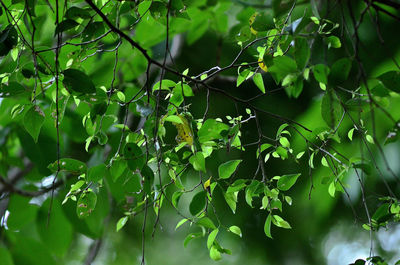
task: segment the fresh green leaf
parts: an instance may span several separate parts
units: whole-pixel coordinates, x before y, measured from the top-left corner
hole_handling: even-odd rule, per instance
[[[213,244],[215,239],[218,234],[219,230],[218,229],[214,229],[209,235],[207,241],[207,248],[210,249]]]
[[[232,160],[221,164],[218,168],[219,178],[223,179],[227,179],[231,177],[232,174],[236,171],[237,167],[241,162],[243,160]]]
[[[206,172],[205,161],[205,159],[203,153],[199,152],[198,152],[197,153],[193,155],[189,158],[189,162],[193,165],[193,168],[197,171],[201,171]]]
[[[285,191],[289,190],[296,182],[298,178],[301,174],[299,173],[300,174],[295,174],[285,175],[281,176],[278,181],[277,186],[280,190]]]
[[[117,223],[116,226],[116,230],[117,232],[123,228],[127,222],[128,220],[128,216],[123,216],[125,217],[120,218]]]

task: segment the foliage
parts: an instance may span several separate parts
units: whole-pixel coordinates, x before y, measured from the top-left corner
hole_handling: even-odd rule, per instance
[[[277,241],[283,229],[292,229],[296,217],[286,214],[290,206],[301,212],[292,196],[293,190],[307,182],[308,197],[312,198],[314,190],[321,190],[333,200],[339,200],[341,193],[348,201],[359,226],[370,232],[371,236],[381,228],[400,221],[399,176],[390,163],[384,149],[387,144],[398,145],[400,74],[397,50],[390,49],[376,64],[363,49],[364,43],[386,49],[380,20],[387,25],[397,25],[399,4],[394,1],[265,1],[216,1],[207,0],[75,1],[11,0],[1,1],[0,66],[1,85],[0,89],[1,197],[3,205],[1,259],[9,264],[52,264],[64,258],[78,233],[96,240],[85,261],[88,265],[95,259],[99,244],[110,226],[120,234],[139,218],[142,224],[141,235],[141,264],[145,263],[145,238],[156,233],[163,221],[163,213],[174,209],[177,230],[188,229],[183,245],[202,237],[213,261],[234,253],[223,243],[228,234],[246,238],[245,223],[224,218],[225,214],[236,214],[246,208],[261,218],[265,236]],[[361,191],[360,204],[353,202],[348,193],[350,178],[356,179],[355,184]],[[372,253],[364,259],[373,264],[386,264],[383,258]],[[375,27],[374,36],[364,30]],[[216,48],[216,60],[208,58]],[[368,262],[360,259],[353,264],[364,264]],[[384,186],[374,190],[373,184]],[[313,98],[317,104],[307,104]],[[366,200],[373,193],[373,200]]]

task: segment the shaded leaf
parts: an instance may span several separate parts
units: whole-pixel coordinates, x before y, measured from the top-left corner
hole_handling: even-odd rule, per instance
[[[93,83],[89,77],[83,72],[79,70],[75,69],[67,69],[62,72],[64,76],[63,82],[64,86],[72,92],[82,93],[84,94],[95,93],[96,91],[95,87]]]
[[[24,126],[28,133],[31,135],[35,142],[39,141],[38,140],[38,137],[42,126],[45,120],[45,115],[44,113],[38,105],[34,105],[25,113],[24,118]]]

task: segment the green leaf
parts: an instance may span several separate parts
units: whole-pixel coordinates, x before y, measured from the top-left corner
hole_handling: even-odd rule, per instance
[[[326,84],[328,83],[328,76],[330,71],[329,67],[323,64],[318,64],[313,67],[313,73],[316,80],[321,83]]]
[[[362,170],[365,174],[370,175],[372,172],[372,168],[370,164],[364,163],[357,163],[353,164],[354,169],[355,168],[358,168]]]
[[[67,69],[62,72],[64,76],[63,83],[65,87],[70,91],[68,92],[76,92],[82,94],[88,94],[95,93],[96,89],[94,85],[89,76],[88,76],[83,72],[79,70],[75,69]]]
[[[263,93],[265,93],[265,89],[263,79],[261,73],[257,73],[253,76],[253,80],[255,84],[260,90]]]
[[[233,233],[239,236],[240,237],[242,237],[242,233],[240,227],[236,226],[230,226],[228,230]]]
[[[88,171],[88,175],[87,180],[90,181],[94,182],[98,182],[103,179],[107,171],[107,169],[104,163],[103,163],[89,169]]]
[[[297,68],[301,70],[305,68],[309,60],[311,52],[310,49],[310,47],[306,38],[303,38],[299,37],[295,39],[295,45],[294,54],[297,66]]]
[[[181,118],[179,116],[175,115],[171,115],[167,117],[163,120],[168,121],[173,123],[182,124],[183,124],[183,122]]]
[[[80,8],[75,6],[71,6],[66,12],[65,16],[70,19],[80,18],[87,19],[91,17],[89,12],[85,9]]]
[[[175,228],[176,231],[181,225],[182,225],[189,220],[185,218],[181,220],[177,223],[177,224]]]
[[[247,26],[243,26],[240,30],[239,32],[236,36],[236,40],[240,42],[245,42],[252,38],[252,34],[250,29],[251,28]]]
[[[129,169],[133,170],[133,171],[137,169],[141,170],[146,163],[146,158],[141,149],[137,144],[133,143],[128,143],[125,145],[124,152],[124,157],[126,161],[129,168]]]
[[[287,229],[291,229],[291,228],[290,224],[281,217],[277,215],[273,215],[272,218],[272,220],[273,224],[279,227]]]
[[[200,225],[206,228],[215,229],[216,229],[216,227],[212,220],[211,219],[207,217],[205,217],[201,218],[201,219],[197,221],[197,225]]]
[[[342,83],[346,81],[348,78],[352,65],[352,63],[350,59],[346,58],[343,58],[338,60],[332,65],[331,70],[329,74],[329,83],[332,83],[333,85],[337,85]]]
[[[110,168],[110,172],[113,182],[117,181],[117,180],[123,173],[127,167],[127,164],[125,160],[120,159],[112,161],[112,164]]]
[[[207,248],[210,249],[214,242],[217,235],[219,231],[219,229],[214,229],[209,235],[207,241]]]
[[[323,97],[321,104],[321,113],[322,117],[326,123],[326,124],[332,128],[335,128],[341,119],[343,115],[343,109],[340,102],[339,98],[337,97],[335,93],[332,89],[328,89]]]
[[[272,239],[271,230],[271,225],[272,217],[270,213],[266,219],[264,226],[264,232],[266,236]]]
[[[237,167],[242,161],[243,160],[232,160],[221,164],[218,168],[219,178],[223,179],[227,179],[231,177],[232,174],[236,171]]]
[[[352,141],[355,128],[351,128],[353,129],[350,129],[348,133],[348,137],[350,140],[351,141]]]
[[[63,158],[59,160],[60,170],[60,171],[64,171],[77,175],[85,174],[87,171],[87,167],[85,163],[75,159],[67,158]],[[48,167],[52,172],[56,172],[58,169],[58,161],[55,161],[55,162],[49,165]]]
[[[8,54],[18,43],[18,34],[16,29],[12,25],[8,25],[0,34],[0,56],[4,56]]]
[[[210,258],[215,261],[217,261],[221,259],[221,257],[222,259],[221,254],[215,246],[212,246],[210,250]]]
[[[205,207],[206,203],[206,191],[201,191],[194,195],[194,196],[189,206],[190,213],[194,216],[201,212]]]
[[[255,193],[260,183],[259,181],[255,180],[253,180],[249,186],[248,185],[245,191],[245,199],[248,205],[252,207],[253,207],[252,202],[254,196],[259,196],[256,194]]]
[[[22,229],[34,221],[37,215],[38,210],[39,206],[31,204],[29,202],[31,198],[23,197],[19,195],[13,194],[10,197],[7,209],[10,213],[7,222],[8,229],[12,231],[17,231]]]
[[[277,83],[281,82],[282,79],[286,76],[290,74],[298,72],[297,71],[297,66],[296,61],[291,58],[287,56],[278,56],[273,59],[273,65],[269,68],[269,72],[272,73]]]
[[[372,136],[367,134],[366,136],[365,136],[367,141],[372,144],[374,144],[374,140]]]
[[[397,93],[400,93],[400,71],[389,71],[377,77],[377,79],[381,81],[387,89],[391,90]]]
[[[198,238],[203,237],[203,233],[201,232],[197,232],[199,233],[191,233],[187,235],[184,241],[184,247],[186,247],[191,240]]]
[[[174,207],[176,208],[178,207],[178,203],[181,196],[182,196],[183,192],[179,191],[177,191],[173,193],[171,200]]]
[[[296,182],[298,178],[301,174],[299,173],[300,174],[296,174],[284,175],[279,178],[277,185],[278,189],[283,190],[281,191],[286,191],[290,189]]]
[[[92,190],[88,189],[88,190],[83,191],[77,203],[77,209],[76,207],[77,215],[80,218],[86,218],[90,216],[94,209],[96,205],[97,200],[97,196]]]
[[[128,216],[126,216],[121,218],[120,218],[117,223],[116,226],[116,230],[117,232],[124,227],[128,220]]]
[[[65,256],[73,240],[74,230],[70,221],[69,218],[66,217],[64,212],[61,205],[59,201],[54,197],[51,209],[51,216],[49,220],[48,217],[50,206],[50,198],[48,198],[42,205],[38,212],[37,219],[37,230],[40,236],[41,240],[47,247],[50,251],[60,257]]]
[[[201,171],[206,172],[205,161],[205,159],[203,153],[199,152],[198,152],[197,153],[193,155],[189,158],[189,162],[193,165],[193,168],[197,171]]]
[[[280,144],[284,147],[288,148],[290,147],[290,143],[288,139],[285,137],[281,137],[279,140]]]
[[[55,30],[54,36],[55,35],[56,35],[63,32],[71,29],[79,25],[77,22],[71,19],[67,19],[58,24]]]
[[[236,84],[237,87],[241,85],[244,81],[248,79],[255,74],[254,73],[254,72],[249,69],[246,69],[242,71],[238,74],[238,76]]]
[[[252,24],[251,22],[251,26],[255,31],[260,32],[266,31],[273,28],[274,26],[273,17],[271,13],[272,12],[264,12],[266,13],[256,14],[256,15]]]
[[[392,215],[389,210],[390,208],[390,204],[388,203],[384,203],[377,209],[371,218],[371,219],[376,221],[378,223],[382,223],[387,221]]]
[[[225,200],[231,209],[234,214],[236,212],[237,198],[237,192],[227,192],[223,194],[225,195],[224,196]]]
[[[340,48],[341,46],[341,42],[339,38],[335,36],[330,36],[324,39],[327,45],[328,45],[328,50],[330,47],[335,48]]]
[[[234,181],[235,182],[231,184],[228,188],[226,192],[229,193],[231,193],[236,192],[241,190],[247,186],[246,184],[247,180],[243,179],[238,179]]]
[[[7,84],[2,83],[0,89],[0,98],[12,97],[23,93],[27,91],[25,89],[20,83],[14,82],[10,82]]]
[[[38,140],[38,137],[42,126],[45,120],[45,115],[44,113],[39,106],[35,105],[34,105],[25,113],[24,118],[24,126],[28,133],[31,135],[35,142],[39,141]]]
[[[141,168],[140,174],[142,175],[142,179],[143,189],[144,190],[146,194],[150,195],[152,190],[152,188],[154,181],[154,173],[152,169],[146,164],[145,163],[142,169]]]
[[[6,248],[2,247],[0,247],[0,260],[1,260],[3,265],[14,265],[14,261],[13,263],[12,257],[8,250]]]
[[[161,82],[159,81],[154,85],[152,90],[154,91],[157,90],[166,90],[171,91],[172,88],[176,87],[177,84],[174,81],[166,79],[163,79]],[[161,83],[161,88],[160,86]]]
[[[221,132],[229,130],[229,126],[221,122],[219,122],[214,119],[207,119],[201,127],[198,132],[199,141],[200,143],[204,143],[211,140],[219,139],[224,138],[221,136]]]

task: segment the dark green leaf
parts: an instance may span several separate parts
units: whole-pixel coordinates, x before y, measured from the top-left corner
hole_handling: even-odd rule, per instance
[[[66,218],[58,200],[54,199],[51,210],[51,215],[49,220],[48,216],[50,204],[50,199],[47,199],[43,204],[40,209],[37,216],[37,229],[41,238],[43,243],[55,254],[60,257],[62,257],[65,255],[69,248],[73,238],[73,228],[71,224],[67,218]]]
[[[12,97],[23,93],[26,91],[24,87],[20,84],[16,82],[10,82],[7,84],[1,84],[0,91],[0,97]]]
[[[88,11],[89,10],[84,9],[74,6],[72,6],[67,10],[65,15],[68,19],[72,19],[79,18],[87,19],[91,17]]]
[[[141,149],[137,144],[133,143],[128,143],[125,145],[124,152],[124,157],[126,161],[129,168],[134,171],[134,170],[143,168],[146,162],[146,158]]]
[[[352,63],[350,59],[346,58],[343,58],[338,60],[332,65],[331,70],[329,74],[329,82],[333,84],[334,85],[340,84],[347,80],[352,66]]]
[[[310,47],[306,38],[301,38],[299,37],[295,39],[295,48],[294,53],[297,66],[298,69],[304,69],[306,66],[310,57],[310,52],[311,54]]]
[[[335,93],[332,89],[328,89],[325,94],[322,100],[321,105],[321,113],[322,117],[327,124],[328,125],[332,128],[335,128],[341,119],[343,115],[343,109],[338,98]]]
[[[58,35],[56,34],[61,33],[71,29],[79,25],[77,22],[71,19],[67,19],[58,24],[55,30],[55,34],[53,35]]]
[[[255,31],[261,32],[266,31],[270,29],[274,28],[274,24],[272,15],[269,11],[268,13],[257,14],[251,26]]]
[[[95,87],[93,83],[89,77],[83,72],[79,70],[75,69],[68,69],[62,72],[64,76],[63,83],[66,88],[70,90],[69,92],[75,92],[85,94],[95,93],[96,91]]]
[[[88,170],[88,175],[87,179],[88,181],[97,182],[103,179],[103,178],[108,170],[104,164],[103,163],[96,166],[92,167]]]
[[[9,25],[0,33],[0,56],[4,56],[6,55],[17,45],[18,41],[18,35],[17,31],[13,26]]]
[[[206,191],[201,191],[194,195],[194,196],[189,206],[190,213],[194,216],[200,213],[204,208],[206,204]]]
[[[377,77],[377,79],[381,81],[387,89],[391,90],[397,93],[400,93],[400,72],[398,71],[389,71]]]

